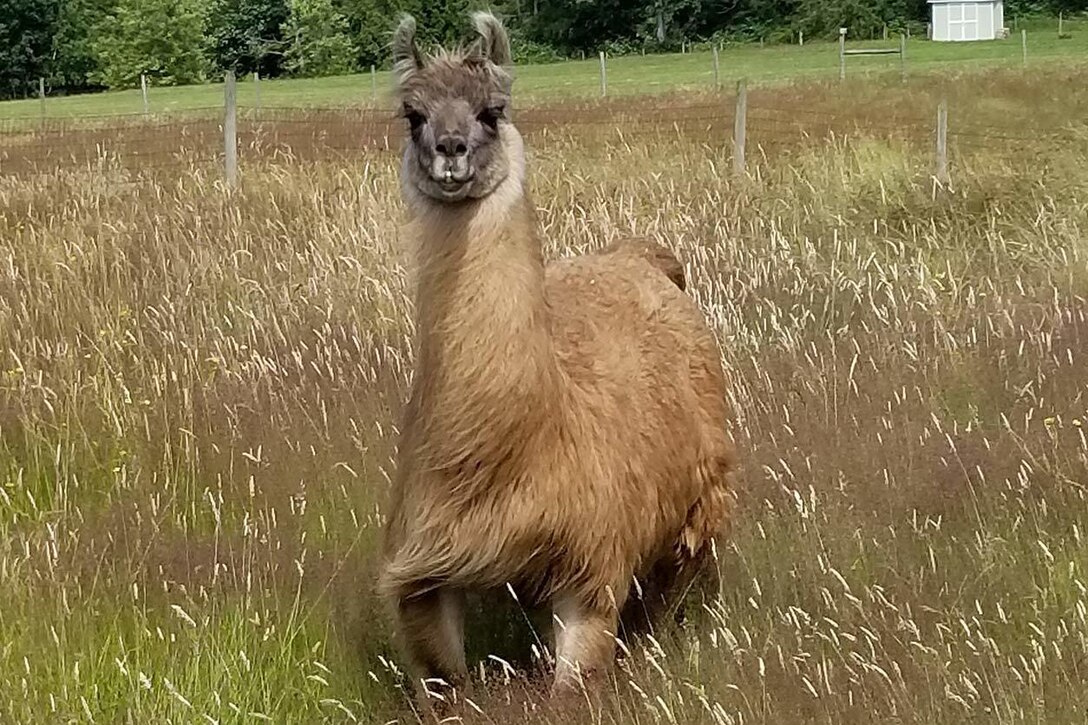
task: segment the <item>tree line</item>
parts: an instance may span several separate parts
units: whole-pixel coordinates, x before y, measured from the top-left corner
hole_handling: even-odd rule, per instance
[[[464,37],[467,12],[481,5],[481,0],[4,0],[7,8],[0,17],[0,99],[34,94],[41,77],[52,94],[137,86],[142,74],[153,84],[188,84],[217,76],[229,68],[240,74],[258,72],[265,77],[334,75],[387,64],[389,32],[398,13],[407,10],[418,17],[424,41],[451,43]],[[487,6],[505,18],[510,29],[517,62],[545,62],[601,49],[612,53],[669,51],[686,41],[789,40],[802,31],[807,38],[835,37],[840,26],[849,26],[856,38],[883,28],[923,30],[928,14],[926,0],[498,0]],[[1088,0],[1006,0],[1006,16],[1088,10]]]

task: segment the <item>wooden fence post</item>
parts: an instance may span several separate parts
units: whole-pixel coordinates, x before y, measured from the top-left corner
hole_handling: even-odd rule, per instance
[[[1027,67],[1028,59],[1027,31],[1028,30],[1022,28],[1021,32],[1022,46],[1022,62],[1024,67]]]
[[[607,96],[607,76],[606,57],[604,51],[600,51],[599,55],[600,67],[600,92],[602,97]]]
[[[840,81],[844,81],[846,76],[845,53],[845,40],[848,28],[840,27],[839,32],[839,77]]]
[[[715,91],[719,91],[721,87],[720,80],[720,71],[719,48],[716,43],[712,48],[714,83],[714,87]]]
[[[261,97],[260,76],[258,71],[253,71],[253,77],[255,96],[255,107],[259,112],[261,109]]]
[[[38,92],[40,104],[40,121],[42,129],[44,130],[46,123],[46,94],[44,77],[40,77],[38,84]]]
[[[905,34],[900,34],[900,55],[901,77],[901,82],[906,82],[907,78],[907,64],[906,60],[907,42],[907,38]]]
[[[146,74],[141,74],[140,78],[143,107],[143,114],[146,119],[149,115],[150,111],[149,106],[148,87]]]
[[[745,150],[746,138],[747,94],[747,87],[745,78],[738,81],[734,125],[734,136],[733,140],[734,152],[734,173],[739,176],[744,174],[746,170]]]
[[[798,34],[798,42],[799,46],[804,46],[804,34],[802,29]]]
[[[372,101],[376,104],[378,96],[376,70],[376,66],[372,64],[370,67],[371,85],[371,95]]]
[[[936,139],[936,174],[938,181],[942,184],[949,183],[948,155],[947,138],[948,112],[947,99],[942,99],[938,105]]]
[[[225,111],[223,128],[224,132],[225,174],[227,184],[229,188],[233,188],[237,185],[238,175],[237,134],[237,104],[236,81],[233,71],[227,71],[225,75]]]

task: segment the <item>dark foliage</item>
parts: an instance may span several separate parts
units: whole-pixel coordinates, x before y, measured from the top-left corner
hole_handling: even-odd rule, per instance
[[[0,99],[35,94],[39,78],[45,78],[49,93],[81,91],[103,86],[132,86],[143,73],[157,83],[182,83],[217,75],[229,68],[242,75],[257,71],[265,77],[338,73],[388,64],[389,34],[397,14],[407,11],[418,18],[422,44],[455,43],[466,38],[466,12],[485,5],[503,16],[510,28],[515,56],[519,62],[541,62],[604,50],[612,53],[670,51],[691,40],[746,40],[789,41],[800,31],[810,38],[834,38],[840,26],[849,26],[853,38],[873,37],[885,26],[891,31],[923,29],[928,13],[926,0],[499,0],[490,4],[477,0],[7,0],[0,16]],[[1088,0],[1006,0],[1006,18],[1088,11]]]

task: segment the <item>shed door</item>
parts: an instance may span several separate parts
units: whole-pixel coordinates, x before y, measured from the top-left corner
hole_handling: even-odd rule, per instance
[[[949,39],[953,41],[970,41],[979,39],[979,18],[978,3],[950,3],[948,9]]]
[[[980,4],[976,6],[978,9],[978,40],[991,40],[996,37],[993,5],[987,4]]]
[[[952,3],[948,5],[948,38],[952,41],[958,41],[963,40],[963,19],[964,7],[962,3]]]
[[[937,41],[946,41],[950,40],[948,19],[949,15],[949,5],[945,3],[935,3],[932,7],[933,9],[931,31],[932,35],[931,39]]]
[[[980,39],[979,26],[979,4],[975,3],[967,3],[963,5],[963,40],[967,40],[972,41]]]

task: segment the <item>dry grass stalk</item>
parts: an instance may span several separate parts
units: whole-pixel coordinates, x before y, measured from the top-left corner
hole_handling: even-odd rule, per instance
[[[470,661],[485,660],[490,691],[478,700],[483,722],[948,722],[1077,721],[1088,703],[1082,683],[1088,654],[1086,389],[1088,176],[1082,161],[1084,84],[1015,73],[951,92],[951,108],[974,108],[971,127],[990,129],[1027,110],[1066,139],[1003,143],[953,135],[953,189],[934,189],[929,138],[867,130],[869,106],[848,106],[828,136],[784,134],[741,186],[724,176],[729,150],[699,129],[571,130],[533,138],[532,178],[549,259],[597,248],[632,233],[675,242],[692,293],[723,340],[738,420],[733,432],[745,460],[730,545],[719,551],[722,596],[685,629],[634,645],[610,687],[589,702],[591,716],[548,712],[490,653],[521,669],[535,663],[521,613],[470,612]],[[234,721],[255,714],[282,721],[409,719],[393,686],[402,673],[371,591],[397,415],[411,378],[411,303],[402,250],[396,165],[390,155],[365,155],[348,162],[251,164],[239,192],[228,196],[202,167],[141,176],[106,164],[102,171],[0,180],[0,720]],[[798,120],[825,90],[797,88],[773,101]],[[897,108],[926,108],[938,89],[913,84],[896,92]]]

